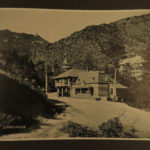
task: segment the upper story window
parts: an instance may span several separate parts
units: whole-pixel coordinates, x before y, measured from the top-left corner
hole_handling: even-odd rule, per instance
[[[73,83],[77,82],[76,81],[76,78],[74,77],[72,78],[70,78],[70,82]]]
[[[59,79],[56,79],[56,83],[59,83]]]
[[[67,84],[68,84],[68,79],[64,79],[64,83]]]

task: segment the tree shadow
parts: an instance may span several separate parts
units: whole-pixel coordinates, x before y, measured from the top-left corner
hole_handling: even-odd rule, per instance
[[[45,109],[42,113],[30,116],[24,116],[19,119],[20,120],[15,120],[9,124],[5,126],[9,128],[3,129],[0,133],[0,135],[5,135],[17,133],[29,133],[33,131],[33,130],[40,129],[41,127],[41,125],[48,126],[52,126],[51,124],[47,123],[44,122],[44,123],[39,120],[41,119],[38,119],[38,116],[42,116],[43,118],[50,119],[54,119],[59,120],[61,119],[56,116],[64,112],[68,106],[66,103],[56,100],[52,99],[48,99],[44,102],[46,103],[45,108]],[[58,104],[60,105],[57,105]],[[24,127],[26,128],[23,128]]]
[[[58,119],[57,116],[58,115],[64,112],[69,105],[68,105],[64,102],[58,101],[60,100],[51,99],[47,99],[46,102],[47,103],[46,108],[47,109],[46,114],[45,112],[42,116],[49,119]]]
[[[29,132],[33,130],[34,129],[40,128],[40,124],[41,122],[37,119],[39,115],[48,119],[57,119],[57,115],[63,113],[68,105],[60,101],[52,99],[48,99],[43,95],[37,91],[34,90],[27,86],[7,77],[7,76],[0,74],[0,115],[1,113],[0,117],[0,133],[1,135],[5,134],[23,132]],[[12,127],[9,128],[9,126],[14,126],[14,128]],[[23,129],[22,126],[26,126]],[[19,128],[16,127],[19,126]],[[11,117],[11,122],[10,120]]]

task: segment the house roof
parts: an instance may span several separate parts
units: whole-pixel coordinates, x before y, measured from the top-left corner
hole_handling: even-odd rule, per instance
[[[102,72],[96,71],[90,71],[88,72],[84,72],[79,74],[79,80],[77,80],[75,84],[79,86],[86,86],[84,85],[82,84],[93,83],[112,83],[112,85],[114,80],[108,75]],[[121,88],[121,89],[125,88],[123,89],[127,88],[126,86],[122,85],[118,82],[116,80],[116,88]]]
[[[86,72],[88,71],[74,68],[72,69],[71,69],[63,73],[62,73],[59,75],[53,78],[56,79],[62,78],[73,77],[78,77],[79,75],[79,73]]]
[[[117,82],[116,84],[116,88],[121,89],[125,89],[129,88]]]
[[[121,84],[117,81],[116,82],[116,88],[128,89],[126,88],[129,88]],[[112,81],[113,84],[114,80],[113,78],[112,78],[109,79]]]
[[[79,74],[80,83],[81,82],[85,81],[83,82],[87,83],[100,82],[111,82],[111,81],[108,75],[104,73],[102,73],[98,71],[90,71],[88,72],[84,72]]]
[[[75,85],[82,86],[86,86],[82,84],[91,83],[113,83],[114,80],[109,76],[106,73],[98,71],[90,71],[84,70],[73,68],[74,69],[70,69],[70,70],[63,73],[55,77],[54,78],[54,79],[58,79],[70,77],[78,77],[78,80],[73,84]],[[116,88],[127,88],[126,86],[122,85],[116,81]]]

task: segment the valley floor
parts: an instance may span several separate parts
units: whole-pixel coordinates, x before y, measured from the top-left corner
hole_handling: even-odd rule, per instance
[[[20,133],[14,134],[4,135],[0,137],[1,140],[10,139],[28,139],[37,138],[35,139],[42,138],[68,138],[68,135],[59,130],[69,121],[71,121],[79,123],[90,127],[94,129],[97,129],[98,125],[99,125],[103,122],[114,117],[119,117],[121,121],[126,129],[134,127],[136,130],[136,135],[137,135],[142,138],[150,138],[150,112],[146,112],[146,111],[131,107],[126,104],[122,103],[115,102],[99,101],[94,100],[90,99],[86,99],[59,97],[56,96],[56,93],[52,93],[48,94],[49,99],[57,100],[61,102],[56,105],[65,105],[67,104],[68,106],[65,111],[61,114],[57,115],[56,119],[48,119],[41,117],[36,118],[41,121],[41,128],[30,131],[32,132],[26,133]]]

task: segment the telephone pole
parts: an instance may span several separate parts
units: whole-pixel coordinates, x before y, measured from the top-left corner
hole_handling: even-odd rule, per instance
[[[117,70],[115,66],[114,75],[114,102],[116,99],[116,74]]]
[[[47,65],[45,65],[45,92],[47,96],[48,90],[48,82],[47,69]]]

